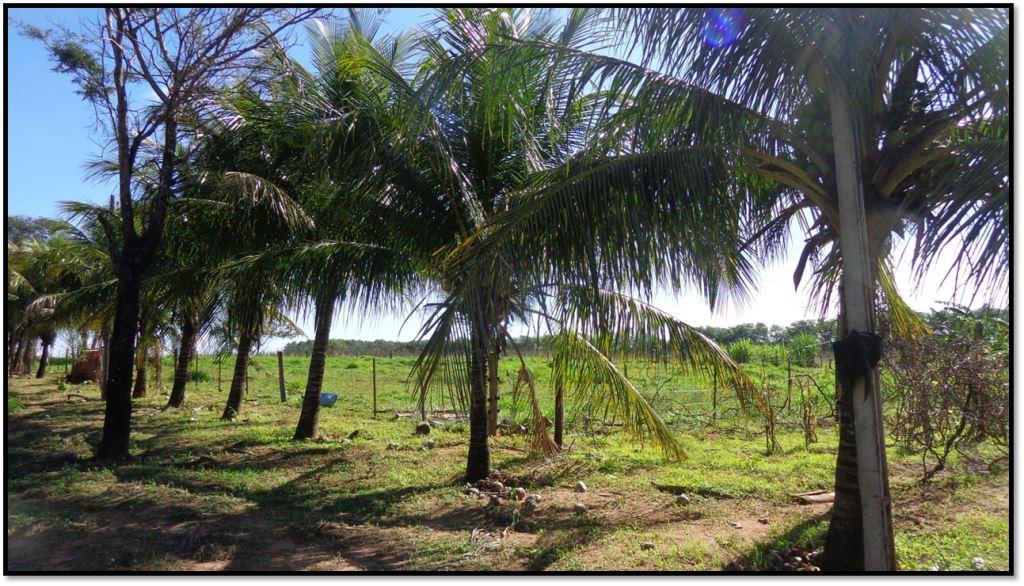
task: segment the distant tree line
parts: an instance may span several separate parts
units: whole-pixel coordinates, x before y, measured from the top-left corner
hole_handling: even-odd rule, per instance
[[[775,344],[790,345],[796,340],[809,340],[811,335],[818,343],[826,344],[835,338],[836,319],[801,319],[786,326],[773,325],[769,326],[763,323],[747,323],[726,327],[705,326],[694,328],[722,346],[728,346],[744,340],[757,344]],[[331,339],[327,345],[326,356],[417,356],[423,351],[424,341],[359,340]],[[918,313],[929,327],[941,329],[949,322],[960,317],[964,312],[979,317],[1008,321],[1008,310],[985,306],[972,310],[951,304],[939,310]],[[546,353],[552,341],[551,335],[544,336],[518,337],[516,343],[520,351],[527,356]],[[282,350],[285,355],[309,356],[312,350],[313,340],[291,341]]]

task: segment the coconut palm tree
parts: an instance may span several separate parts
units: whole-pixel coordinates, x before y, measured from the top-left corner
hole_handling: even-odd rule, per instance
[[[238,91],[225,102],[220,117],[234,120],[227,134],[221,134],[220,148],[232,149],[237,155],[224,168],[260,181],[270,189],[280,189],[310,219],[301,234],[292,235],[308,242],[367,240],[375,227],[362,219],[366,201],[360,194],[364,177],[372,172],[372,142],[382,137],[373,117],[383,105],[382,81],[370,79],[360,55],[362,43],[372,41],[380,20],[352,9],[344,26],[333,29],[324,24],[311,32],[314,70],[310,71],[288,56],[281,47],[265,51],[270,76]],[[291,287],[291,305],[302,313],[313,310],[315,329],[311,360],[295,439],[312,439],[318,435],[318,418],[327,344],[336,307],[345,299],[347,269],[328,263],[334,270],[320,270],[318,279],[289,279],[287,272],[276,272],[271,277],[279,288]],[[298,258],[274,251],[275,260],[267,266],[275,270],[302,262]],[[245,152],[258,152],[260,157],[244,156]]]
[[[86,331],[97,327],[94,317],[102,313],[94,302],[87,306],[64,303],[64,298],[76,291],[105,281],[111,277],[105,269],[106,252],[97,246],[96,231],[90,236],[87,232],[67,222],[53,221],[49,238],[25,240],[19,244],[8,243],[8,307],[12,324],[22,336],[38,337],[43,348],[36,377],[41,379],[45,374],[50,350],[59,331]],[[23,344],[24,349],[31,344]]]
[[[551,45],[549,50],[576,64],[577,85],[597,84],[621,98],[620,119],[627,120],[650,149],[684,143],[711,162],[730,156],[733,191],[748,195],[749,244],[772,256],[785,249],[791,221],[803,227],[808,238],[794,277],[798,284],[808,263],[814,264],[813,291],[826,308],[837,291],[844,290],[840,334],[873,331],[875,298],[882,299],[909,331],[916,323],[898,297],[886,261],[895,236],[916,237],[915,260],[921,272],[934,266],[946,246],[958,248],[954,267],[977,283],[1004,283],[1008,263],[1009,135],[1008,112],[1008,21],[1006,11],[985,9],[913,8],[876,9],[732,8],[728,9],[619,9],[617,13],[640,55],[638,62]],[[840,380],[840,445],[836,476],[836,502],[826,550],[827,566],[836,569],[895,569],[881,425],[853,425],[851,381]],[[880,413],[877,392],[865,411],[868,423]],[[729,130],[708,137],[708,124]],[[866,483],[871,469],[881,471],[870,488]],[[877,370],[861,388],[877,383]],[[685,175],[690,169],[676,168],[671,172]]]
[[[414,389],[422,395],[439,384],[470,405],[470,442],[465,479],[471,482],[489,475],[488,404],[497,405],[496,363],[507,349],[517,354],[510,327],[545,319],[558,334],[556,361],[582,402],[607,404],[624,416],[625,429],[640,438],[651,438],[671,456],[683,454],[678,441],[614,362],[628,353],[674,360],[721,383],[726,381],[745,398],[751,398],[749,381],[717,346],[685,324],[645,302],[659,283],[678,289],[692,282],[714,303],[747,285],[749,266],[737,252],[739,231],[735,201],[705,162],[706,181],[681,183],[664,171],[678,165],[698,174],[693,157],[679,149],[651,154],[630,151],[627,138],[615,129],[607,94],[573,86],[573,64],[529,43],[561,43],[574,47],[609,24],[594,10],[574,9],[563,23],[551,12],[514,9],[444,9],[419,43],[426,57],[411,79],[378,51],[365,51],[374,72],[390,81],[389,148],[380,149],[383,204],[392,223],[385,224],[394,244],[413,258],[430,290],[423,303],[431,310],[421,333],[427,344],[414,369]],[[537,438],[547,438],[543,417],[535,416]]]

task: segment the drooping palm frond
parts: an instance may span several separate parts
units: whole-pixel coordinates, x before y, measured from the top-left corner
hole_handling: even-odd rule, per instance
[[[709,338],[689,325],[639,299],[616,292],[602,289],[595,291],[589,288],[561,286],[557,288],[556,302],[551,310],[561,329],[572,331],[593,343],[609,356],[647,360],[676,365],[717,387],[724,387],[735,393],[743,407],[765,408],[764,400],[750,379],[725,351]]]
[[[669,458],[678,459],[685,457],[685,452],[677,437],[666,425],[628,378],[619,370],[608,356],[576,332],[565,330],[555,338],[552,344],[552,376],[562,377],[570,396],[581,405],[587,405],[591,408],[608,408],[616,420],[621,420],[624,432],[642,442],[649,441],[657,445]]]
[[[910,340],[918,339],[930,333],[930,330],[920,315],[915,312],[910,308],[899,294],[891,268],[887,262],[879,262],[878,275],[879,289],[883,297],[893,332],[899,338]]]

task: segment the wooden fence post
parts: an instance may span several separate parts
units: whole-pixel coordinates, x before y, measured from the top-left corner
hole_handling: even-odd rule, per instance
[[[372,381],[373,403],[373,417],[376,418],[377,412],[377,394],[376,371],[376,361],[375,356],[372,360]]]
[[[285,379],[283,361],[283,352],[278,350],[277,354],[279,375],[279,382],[280,398],[281,402],[287,402],[287,396],[285,384]]]

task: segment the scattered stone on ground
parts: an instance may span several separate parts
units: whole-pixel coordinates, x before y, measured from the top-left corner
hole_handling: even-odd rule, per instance
[[[532,515],[538,508],[541,497],[539,494],[531,494],[526,498],[522,507],[522,515],[527,516]]]
[[[574,513],[577,514],[584,514],[587,512],[587,508],[585,504],[579,502],[574,505]]]
[[[386,449],[389,450],[396,450],[399,448],[398,444],[392,442],[387,445]]]
[[[975,569],[979,570],[983,570],[985,567],[985,562],[983,558],[979,557],[973,557],[971,561]]]
[[[424,448],[428,449],[432,449],[436,446],[435,440],[431,439],[424,443]]]
[[[783,551],[775,550],[768,550],[764,562],[766,570],[783,571],[820,572],[819,561],[821,557],[821,552],[816,550],[808,550],[797,547],[792,547]]]
[[[415,429],[415,433],[419,435],[426,435],[430,433],[431,429],[431,425],[428,422],[425,421],[418,423]]]
[[[691,498],[685,494],[677,495],[675,500],[676,504],[680,504],[683,505],[691,503]]]
[[[575,489],[578,492],[587,492],[587,488],[586,484],[582,481],[578,481],[576,484]]]
[[[642,551],[643,550],[652,550],[656,547],[653,543],[649,542],[644,542],[641,546]]]
[[[770,520],[766,517],[762,517],[758,519],[758,521],[759,523],[764,524],[766,525],[770,523]]]
[[[742,524],[739,523],[734,521],[728,521],[728,524],[732,527],[736,529],[741,529],[743,528]]]

